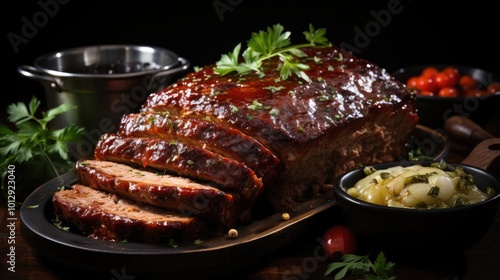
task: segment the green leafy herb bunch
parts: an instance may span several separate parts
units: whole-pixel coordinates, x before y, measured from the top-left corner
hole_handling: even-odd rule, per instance
[[[303,71],[309,69],[308,65],[297,62],[296,58],[308,56],[301,48],[310,47],[330,46],[332,45],[325,36],[326,32],[325,28],[315,29],[311,23],[308,30],[303,32],[308,43],[293,45],[290,39],[291,32],[285,30],[281,24],[276,24],[271,27],[268,27],[266,31],[262,30],[257,33],[253,33],[247,43],[247,47],[242,54],[243,61],[240,61],[240,52],[242,47],[241,43],[236,46],[231,53],[222,55],[220,60],[216,62],[215,73],[222,76],[236,71],[240,75],[244,75],[253,72],[263,77],[262,66],[263,62],[274,57],[279,57],[282,63],[279,68],[280,76],[283,80],[294,74],[306,81],[311,82],[310,78]]]
[[[75,124],[59,129],[51,129],[47,125],[59,115],[77,108],[74,105],[63,104],[43,112],[38,112],[41,103],[36,97],[32,97],[28,105],[21,102],[10,104],[7,109],[7,118],[17,129],[12,129],[0,123],[0,174],[3,193],[6,194],[7,188],[5,183],[8,175],[11,194],[15,193],[17,201],[46,180],[56,177],[72,168],[72,163],[69,156],[68,142],[81,140],[85,130]],[[25,184],[33,184],[28,186]]]

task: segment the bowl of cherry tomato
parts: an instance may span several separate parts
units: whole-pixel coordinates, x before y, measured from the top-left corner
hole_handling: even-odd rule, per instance
[[[456,115],[467,117],[471,119],[480,125],[483,125],[500,116],[497,108],[500,106],[500,80],[497,74],[481,69],[455,65],[420,65],[418,66],[406,67],[393,72],[393,76],[398,80],[404,83],[410,90],[414,91],[417,97],[417,107],[419,118],[419,123],[432,128],[442,128],[447,118]]]

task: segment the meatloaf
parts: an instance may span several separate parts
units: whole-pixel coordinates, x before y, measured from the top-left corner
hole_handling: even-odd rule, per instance
[[[54,212],[61,221],[70,223],[78,228],[83,233],[92,238],[113,241],[144,242],[167,242],[171,239],[189,241],[211,234],[211,230],[205,221],[196,217],[184,215],[158,207],[139,203],[105,192],[101,191],[79,184],[74,184],[71,189],[65,189],[54,193],[52,200],[54,207]]]
[[[192,225],[211,228],[237,226],[249,221],[252,214],[264,207],[276,212],[288,209],[320,193],[330,191],[333,182],[340,175],[355,168],[384,161],[392,161],[400,156],[418,121],[415,94],[380,67],[336,46],[302,48],[307,56],[298,58],[296,62],[308,65],[304,71],[311,81],[293,75],[284,80],[277,71],[282,63],[278,57],[263,61],[261,74],[219,75],[213,70],[216,65],[208,65],[191,73],[160,91],[150,94],[138,113],[125,114],[117,132],[104,134],[99,140],[94,151],[96,166],[120,164],[131,168],[170,176],[167,182],[150,174],[143,178],[100,168],[89,169],[82,164],[75,169],[81,184],[90,185],[94,191],[100,190],[104,204],[113,206],[115,200],[139,203],[143,207],[153,207],[154,211],[167,211],[166,228],[148,224],[147,229],[159,228],[168,232],[176,224],[175,231],[167,234],[188,233],[201,234],[202,230],[192,230]],[[191,182],[196,183],[195,192],[202,192],[202,185],[220,190],[210,189],[220,204],[239,200],[239,206],[209,206],[211,213],[200,213],[186,217],[175,205],[176,201],[189,204],[191,196],[183,191],[192,187]],[[62,205],[59,198],[68,192],[55,196],[57,213],[87,231],[94,232],[100,223],[106,224],[105,220],[93,219],[93,228],[82,211],[89,203],[73,199]],[[140,221],[148,219],[161,220],[157,215],[141,208]],[[101,217],[129,216],[126,210],[107,214],[100,208]],[[214,226],[210,225],[216,215],[222,216]],[[83,189],[80,185],[71,192]]]
[[[158,92],[151,94],[141,108],[142,113],[167,115],[208,121],[224,127],[238,130],[259,142],[279,159],[282,170],[272,179],[263,178],[265,184],[263,197],[272,203],[274,210],[286,209],[312,197],[331,185],[334,179],[345,172],[367,164],[394,160],[400,156],[418,121],[414,94],[382,68],[339,47],[303,48],[308,57],[300,58],[298,62],[309,65],[309,69],[304,71],[313,82],[306,82],[296,75],[284,80],[279,76],[280,59],[276,58],[263,62],[263,75],[249,74],[243,76],[231,75],[221,76],[215,73],[213,65],[202,68],[198,71],[190,73],[175,83]],[[198,144],[204,148],[204,143],[211,140],[205,139]]]

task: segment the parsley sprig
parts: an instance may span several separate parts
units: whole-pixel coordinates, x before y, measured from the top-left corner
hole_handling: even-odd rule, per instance
[[[329,264],[324,274],[326,276],[337,270],[334,279],[337,280],[343,279],[346,275],[359,276],[363,276],[367,280],[397,280],[396,276],[393,275],[395,266],[394,262],[388,262],[382,251],[377,256],[374,262],[371,261],[369,255],[361,255],[349,254],[343,255],[340,261]]]
[[[280,77],[285,81],[292,73],[305,80],[311,82],[310,78],[303,71],[309,69],[308,65],[298,62],[296,58],[307,57],[306,53],[300,48],[318,46],[331,46],[331,44],[325,36],[326,32],[326,28],[320,28],[316,30],[312,24],[309,25],[309,30],[303,32],[308,43],[292,45],[290,38],[291,32],[284,31],[284,27],[280,24],[276,24],[271,27],[267,27],[267,31],[262,30],[257,33],[252,33],[250,40],[247,43],[248,47],[243,51],[242,56],[243,60],[240,60],[241,42],[230,53],[222,55],[220,60],[216,62],[215,73],[222,75],[226,75],[235,71],[239,74],[244,75],[253,72],[263,77],[262,65],[264,61],[277,56],[282,62],[279,67]]]
[[[6,173],[8,165],[15,164],[20,164],[35,159],[41,159],[46,160],[56,176],[60,175],[58,170],[54,164],[54,160],[61,159],[68,163],[69,159],[67,142],[80,140],[83,135],[84,129],[74,124],[64,128],[55,130],[49,129],[48,124],[59,115],[68,111],[76,109],[75,105],[63,104],[41,113],[41,117],[37,115],[40,103],[34,96],[32,98],[27,106],[21,102],[10,104],[7,109],[8,120],[16,125],[17,131],[13,131],[7,126],[0,124],[0,154],[2,157],[0,164],[1,178],[3,179]]]

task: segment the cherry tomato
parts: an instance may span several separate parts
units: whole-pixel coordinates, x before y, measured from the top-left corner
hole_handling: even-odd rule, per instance
[[[419,91],[420,95],[425,96],[435,96],[434,92],[428,91],[420,91],[420,93]]]
[[[485,96],[490,94],[487,89],[471,89],[467,90],[464,90],[464,96],[467,97],[478,97]]]
[[[436,85],[438,88],[449,87],[453,87],[453,81],[449,74],[445,72],[438,72],[434,77],[434,81]]]
[[[439,90],[438,95],[440,97],[457,97],[458,95],[458,90],[456,88],[452,87],[444,87]]]
[[[440,72],[447,73],[449,76],[450,80],[450,84],[451,86],[455,86],[458,82],[460,78],[460,73],[458,69],[454,67],[446,67]]]
[[[350,228],[344,225],[335,225],[326,230],[323,236],[322,242],[323,240],[322,246],[324,253],[328,255],[330,259],[335,260],[339,260],[343,255],[350,254],[355,254],[357,247],[357,242],[356,238],[354,234],[350,229]]]
[[[500,92],[500,83],[492,82],[494,83],[489,84],[487,88],[488,95],[489,94],[493,94],[497,92]]]
[[[417,84],[416,86],[418,90],[423,91],[427,91],[434,92],[438,89],[435,84],[433,78],[432,78],[421,76],[420,75],[417,79]]]
[[[406,85],[408,85],[406,86],[413,89],[417,89],[418,77],[413,77],[409,78]]]
[[[424,69],[423,69],[421,73],[421,76],[433,78],[439,71],[434,67],[428,67]]]
[[[459,82],[460,87],[464,90],[473,90],[477,88],[478,84],[478,83],[472,76],[465,74],[460,77]]]

